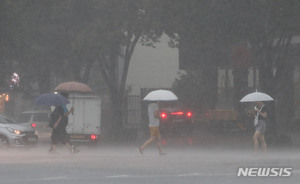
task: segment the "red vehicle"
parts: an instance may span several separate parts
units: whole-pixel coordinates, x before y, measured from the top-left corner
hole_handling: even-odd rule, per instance
[[[183,107],[178,106],[176,103],[167,102],[163,102],[160,106],[160,127],[161,133],[163,138],[176,137],[180,136],[181,137],[185,136],[186,137],[192,137],[193,129],[193,127],[192,112]]]

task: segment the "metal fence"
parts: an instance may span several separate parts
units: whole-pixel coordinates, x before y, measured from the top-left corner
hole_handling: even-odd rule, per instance
[[[143,104],[142,100],[148,93],[154,90],[161,89],[163,89],[161,88],[142,88],[141,91],[141,95],[128,95],[126,98],[124,105],[124,122],[123,126],[126,128],[138,128],[141,126],[148,125],[148,124],[147,103],[145,101]],[[168,89],[169,91],[169,88],[163,88],[164,89]]]
[[[125,107],[125,116],[124,127],[129,128],[137,128],[140,126],[141,118],[141,100],[140,96],[136,95],[129,95],[126,100]]]

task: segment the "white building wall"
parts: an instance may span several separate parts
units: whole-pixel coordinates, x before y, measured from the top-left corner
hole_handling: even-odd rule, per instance
[[[233,73],[233,69],[227,69],[219,68],[218,71],[218,87],[222,89],[228,87],[228,88],[232,88],[234,87],[234,83],[233,79],[234,79]],[[248,87],[253,88],[257,88],[259,84],[259,73],[258,69],[256,69],[252,67],[251,66],[248,70]],[[226,69],[227,71],[227,76],[226,73]],[[227,83],[227,87],[226,85]]]
[[[179,57],[177,48],[169,48],[168,43],[169,38],[165,35],[161,38],[161,42],[155,44],[155,48],[143,46],[139,44],[136,47],[132,56],[131,62],[129,68],[127,82],[127,88],[129,88],[129,95],[140,95],[140,88],[171,88],[173,83],[175,79],[178,75],[179,67]]]

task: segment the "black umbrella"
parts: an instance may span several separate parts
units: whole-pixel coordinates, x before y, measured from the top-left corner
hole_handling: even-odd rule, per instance
[[[65,97],[59,94],[50,93],[47,93],[43,94],[39,96],[35,99],[35,104],[45,106],[55,106],[64,105],[70,103]]]

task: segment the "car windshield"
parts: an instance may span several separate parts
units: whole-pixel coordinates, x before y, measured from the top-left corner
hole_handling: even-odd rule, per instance
[[[164,102],[160,102],[160,109],[163,110],[172,111],[176,111],[186,109],[186,107],[184,105],[177,101],[168,101]]]
[[[0,123],[5,124],[16,124],[17,123],[14,119],[1,115],[0,116]]]
[[[174,108],[179,106],[177,105],[179,105],[177,101],[167,101],[163,102],[160,102],[160,108]]]
[[[19,116],[17,120],[19,120],[17,121],[21,123],[28,122],[48,122],[49,120],[49,118],[48,113],[44,113],[45,112],[41,113],[23,113],[20,115]],[[32,116],[32,120],[31,118]]]
[[[30,122],[31,118],[31,114],[22,114],[17,118],[18,122],[22,123],[25,122]]]
[[[38,114],[34,114],[33,119],[34,122],[48,122],[49,120],[48,113],[36,113]]]

